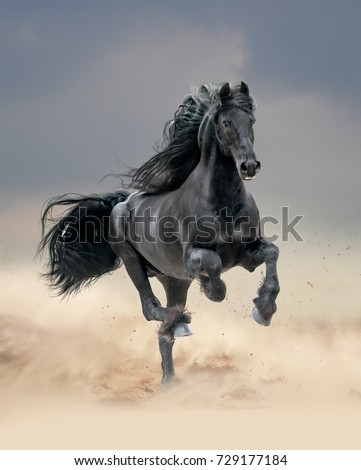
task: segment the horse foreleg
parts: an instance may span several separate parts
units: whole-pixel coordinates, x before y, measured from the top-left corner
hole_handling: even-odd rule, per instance
[[[226,295],[226,286],[220,277],[222,269],[222,262],[220,256],[215,252],[208,249],[193,247],[189,247],[186,253],[186,257],[185,261],[189,273],[192,278],[198,278],[200,282],[202,290],[209,299],[216,302],[219,302],[223,301]]]
[[[251,260],[254,265],[257,266],[265,262],[266,266],[266,273],[263,281],[258,291],[258,296],[254,300],[255,307],[252,312],[252,316],[256,322],[264,326],[270,325],[272,317],[277,310],[276,301],[280,289],[277,271],[277,262],[279,254],[279,250],[277,246],[261,238],[260,243],[255,250],[251,252]]]
[[[165,290],[167,298],[167,306],[169,309],[165,319],[162,323],[158,332],[159,348],[162,359],[162,368],[163,374],[162,383],[163,387],[172,383],[175,377],[175,373],[173,359],[173,348],[175,340],[175,336],[177,336],[177,330],[183,330],[182,336],[192,333],[188,325],[190,322],[190,315],[185,309],[187,294],[191,281],[175,279],[167,276],[159,275],[158,278]]]

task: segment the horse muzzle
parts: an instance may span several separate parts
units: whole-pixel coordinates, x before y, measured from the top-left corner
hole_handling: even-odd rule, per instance
[[[239,174],[242,179],[245,180],[251,180],[255,178],[256,174],[260,171],[261,165],[259,161],[251,159],[253,160],[251,161],[242,161],[238,169]]]

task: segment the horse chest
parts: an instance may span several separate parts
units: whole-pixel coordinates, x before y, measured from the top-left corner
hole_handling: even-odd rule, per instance
[[[256,266],[253,261],[252,253],[252,249],[254,245],[258,243],[258,239],[253,242],[247,243],[240,243],[236,242],[230,243],[223,243],[217,244],[216,251],[220,257],[222,262],[222,272],[228,271],[228,270],[234,268],[232,267],[240,266],[247,270],[251,272],[256,268]]]

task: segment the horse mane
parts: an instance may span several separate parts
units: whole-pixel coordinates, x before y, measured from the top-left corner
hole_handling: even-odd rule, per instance
[[[201,155],[198,143],[198,130],[205,115],[213,105],[216,109],[221,107],[219,93],[222,85],[209,84],[192,89],[192,93],[186,96],[174,114],[174,118],[166,123],[163,132],[163,141],[158,152],[140,167],[130,170],[125,176],[131,180],[129,186],[135,189],[149,193],[158,194],[175,190],[181,186],[199,163]],[[232,98],[227,102],[226,106],[236,105],[251,113],[255,110],[255,102],[251,96],[239,92],[239,85],[232,88]]]

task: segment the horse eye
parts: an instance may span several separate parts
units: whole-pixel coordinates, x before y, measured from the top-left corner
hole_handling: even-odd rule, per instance
[[[229,121],[225,120],[223,121],[223,125],[225,128],[229,127]]]

